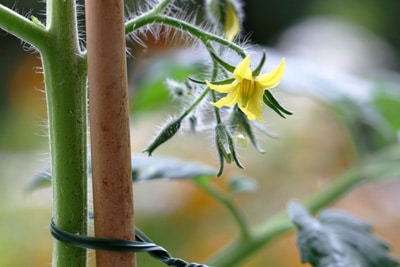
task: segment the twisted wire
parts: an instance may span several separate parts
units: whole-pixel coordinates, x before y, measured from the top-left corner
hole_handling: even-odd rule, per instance
[[[144,252],[149,254],[149,255],[171,267],[210,267],[206,265],[195,263],[189,263],[179,258],[173,258],[169,253],[169,252],[162,247],[157,245],[141,231],[137,227],[135,230],[136,241],[122,240],[123,239],[105,238],[91,237],[67,232],[58,228],[52,219],[50,223],[50,231],[53,237],[59,241],[77,247],[88,249],[121,252],[132,252],[139,253]]]

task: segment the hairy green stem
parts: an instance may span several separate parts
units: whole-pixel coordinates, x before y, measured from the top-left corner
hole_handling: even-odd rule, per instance
[[[39,49],[43,46],[47,38],[45,28],[39,25],[34,23],[26,18],[22,16],[10,9],[0,4],[0,28],[4,29],[7,32],[14,35],[20,39],[34,46]]]
[[[132,19],[125,23],[125,33],[129,34],[147,25],[152,24],[156,24],[167,25],[192,35],[199,39],[204,43],[211,41],[218,43],[227,47],[235,52],[242,57],[245,57],[245,53],[243,50],[243,48],[217,35],[210,33],[199,28],[184,21],[178,19],[163,15],[149,15],[145,16],[142,16]]]
[[[213,65],[212,78],[210,79],[215,80],[218,74],[218,64],[215,59],[211,57],[212,59]],[[217,124],[221,124],[222,122],[219,110],[220,109],[214,106],[214,110],[217,122]],[[217,98],[216,93],[214,90],[211,90],[211,93],[212,99],[214,103],[217,102]],[[204,43],[209,51],[212,52],[214,52],[212,48],[209,44],[205,43]]]
[[[61,230],[86,235],[87,207],[87,202],[86,198],[87,186],[86,111],[86,61],[80,54],[76,21],[76,12],[75,1],[49,1],[47,3],[47,27],[36,21],[31,21],[0,4],[0,27],[15,36],[37,48],[41,54],[45,80],[48,113],[53,193],[53,220]],[[53,256],[53,266],[62,267],[76,266],[77,267],[86,266],[86,250],[54,241]]]
[[[76,12],[75,1],[47,1],[47,27],[48,41],[41,51],[45,80],[48,110],[53,197],[53,219],[56,226],[65,231],[86,235],[87,221],[87,155],[86,86],[86,63],[80,54],[76,21]],[[86,266],[86,250],[69,245],[55,240],[53,244],[53,267],[81,267]]]
[[[312,214],[327,206],[333,203],[354,187],[365,182],[400,176],[400,167],[397,161],[387,162],[387,159],[376,163],[370,162],[353,167],[341,175],[330,184],[326,186],[307,201],[305,205]],[[251,236],[252,238],[246,242],[240,239],[235,241],[214,256],[208,263],[210,266],[227,267],[232,267],[236,266],[244,261],[262,247],[268,244],[292,229],[293,225],[287,215],[286,211],[282,211],[263,223],[255,229]]]
[[[186,109],[179,118],[180,119],[182,120],[184,118],[188,115],[189,115],[192,110],[200,103],[209,92],[210,89],[208,88],[203,91],[203,92],[196,100],[193,104]]]

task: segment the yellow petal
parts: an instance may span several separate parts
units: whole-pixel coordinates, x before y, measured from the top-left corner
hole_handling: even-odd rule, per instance
[[[240,81],[242,79],[253,80],[252,71],[250,67],[250,56],[248,55],[241,61],[235,69],[233,73],[233,76]]]
[[[206,80],[206,83],[208,87],[218,92],[223,93],[228,93],[235,89],[236,84],[237,86],[237,81],[232,82],[234,83],[229,84],[215,85],[211,83]]]
[[[215,106],[219,108],[223,106],[229,106],[234,105],[237,103],[239,95],[238,90],[234,90],[236,91],[233,91],[226,96],[222,98],[218,101],[212,104]]]
[[[232,3],[228,2],[226,4],[226,13],[225,17],[226,17],[224,26],[225,38],[230,41],[231,41],[238,35],[239,31],[240,28],[238,15]]]
[[[255,78],[256,83],[262,88],[267,89],[272,88],[278,85],[280,82],[284,74],[285,64],[285,59],[283,58],[280,63],[279,66],[269,73],[264,74],[259,76]]]
[[[239,104],[239,108],[245,113],[249,120],[253,120],[257,118],[260,122],[261,122],[265,121],[262,119],[263,103],[262,96],[263,98],[264,89],[256,86],[255,91],[253,97],[248,99],[248,100],[245,106],[243,106]]]

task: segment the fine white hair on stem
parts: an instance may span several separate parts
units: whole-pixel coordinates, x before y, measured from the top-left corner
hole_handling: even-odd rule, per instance
[[[45,0],[39,0],[38,2],[42,4],[43,4],[44,8],[43,8],[38,11],[38,15],[45,17],[46,17],[46,14],[47,16],[45,5],[46,7],[47,1]]]
[[[163,41],[163,45],[169,46],[180,47],[183,45],[196,46],[200,44],[199,40],[190,34],[179,28],[179,26],[175,27],[169,26],[162,23],[150,24],[143,27],[130,34],[130,37],[132,41],[140,45],[144,48],[147,48],[146,43],[147,38],[153,38],[155,42]],[[223,36],[223,33],[217,31],[216,29],[209,20],[199,18],[200,11],[199,13],[200,6],[195,5],[190,8],[187,8],[192,1],[185,1],[183,6],[175,5],[173,1],[163,12],[163,15],[171,16],[178,20],[192,25],[203,30],[216,35]],[[149,7],[154,6],[154,1],[151,1],[145,5],[136,4],[136,7],[126,7],[130,10],[135,9],[137,11],[129,13],[128,18],[133,18],[145,13]],[[193,10],[188,13],[187,10]]]
[[[86,42],[85,15],[85,7],[83,3],[82,4],[77,2],[76,5],[76,15],[78,36],[78,43],[81,51],[79,52],[82,52],[86,50]]]
[[[32,9],[30,9],[27,11],[21,10],[23,11],[19,12],[15,2],[12,7],[11,9],[25,17],[30,20],[31,17],[33,12]],[[34,46],[29,43],[25,42],[24,40],[20,40],[21,42],[22,49],[26,52],[31,52],[29,53],[36,52],[37,50]]]
[[[37,114],[38,113],[33,113],[33,117],[34,116],[36,120],[35,124],[37,125],[39,130],[37,131],[35,131],[35,135],[45,138],[49,138],[49,131],[48,120],[42,116]]]
[[[215,115],[214,112],[214,108],[211,103],[212,103],[211,97],[207,96],[197,107],[194,111],[193,114],[195,116],[196,120],[196,131],[199,132],[206,132],[210,131],[214,129],[216,125]],[[185,129],[187,129],[190,124],[185,124]]]
[[[126,15],[127,19],[136,17],[148,12],[156,6],[159,2],[160,1],[154,0],[131,0],[129,1],[125,1],[125,7]]]

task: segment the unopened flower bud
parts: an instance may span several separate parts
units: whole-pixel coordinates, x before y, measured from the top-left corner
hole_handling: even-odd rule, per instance
[[[224,159],[227,163],[231,163],[233,159],[239,168],[243,168],[243,167],[237,157],[236,148],[234,144],[232,136],[223,124],[218,124],[215,129],[216,135],[216,143],[220,161],[220,168],[218,172],[217,176],[220,176],[222,174],[224,163]]]
[[[151,155],[156,148],[171,138],[177,133],[181,126],[182,117],[177,119],[172,121],[165,126],[162,130],[151,143],[147,147],[143,152],[147,152],[150,157]]]
[[[206,0],[206,10],[208,15],[214,22],[218,24],[223,31],[226,39],[230,41],[234,40],[237,35],[238,35],[240,31],[241,9],[241,3],[237,0]]]
[[[216,127],[216,142],[217,148],[220,154],[222,155],[226,162],[231,163],[232,159],[232,152],[230,148],[229,139],[231,138],[224,125],[220,124],[219,123]]]

